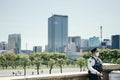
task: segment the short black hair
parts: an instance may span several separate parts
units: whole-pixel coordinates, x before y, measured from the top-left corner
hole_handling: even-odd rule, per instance
[[[90,51],[93,53],[97,51],[97,48],[94,48]]]

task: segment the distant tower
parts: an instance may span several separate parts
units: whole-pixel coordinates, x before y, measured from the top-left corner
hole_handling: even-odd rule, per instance
[[[100,47],[102,44],[102,26],[100,26],[100,34],[101,44]]]

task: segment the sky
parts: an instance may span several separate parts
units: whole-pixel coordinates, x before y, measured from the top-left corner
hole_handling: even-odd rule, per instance
[[[63,15],[67,15],[68,17],[68,35],[71,36],[81,36],[82,39],[88,39],[89,37],[96,36],[100,37],[100,26],[103,26],[103,38],[107,38],[111,39],[111,35],[113,35],[120,34],[120,0],[0,0],[0,42],[3,41],[8,41],[8,35],[11,34],[21,34],[21,43],[22,49],[26,49],[26,43],[28,48],[29,49],[33,50],[33,46],[43,46],[43,47],[48,44],[48,18],[52,16],[54,14]]]

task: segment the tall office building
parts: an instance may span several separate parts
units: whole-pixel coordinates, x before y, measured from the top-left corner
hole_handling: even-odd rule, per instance
[[[112,49],[120,49],[120,35],[112,35]]]
[[[49,18],[48,19],[48,51],[51,52],[64,52],[65,47],[67,46],[68,40],[68,16],[58,15],[54,15]]]
[[[10,34],[8,37],[8,50],[12,51],[16,53],[21,53],[21,35],[19,34]]]

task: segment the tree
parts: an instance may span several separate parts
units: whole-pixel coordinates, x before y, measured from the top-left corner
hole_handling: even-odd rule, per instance
[[[41,54],[40,53],[36,53],[34,56],[34,62],[36,66],[37,70],[37,74],[39,75],[40,64],[42,63]]]
[[[86,52],[83,54],[83,58],[87,59],[92,56],[92,53],[90,52]]]
[[[7,63],[9,64],[6,64],[6,68],[8,65],[11,66],[14,70],[15,66],[14,67],[15,63],[16,55],[14,53],[10,52],[9,53],[5,53],[4,55],[6,58],[6,63]]]
[[[48,64],[50,68],[49,70],[49,74],[51,74],[51,72],[53,68],[53,67],[56,63],[57,59],[57,54],[55,53],[49,53],[48,56],[49,54],[48,59]]]
[[[80,67],[80,73],[82,71],[82,67],[86,65],[86,61],[85,58],[81,57],[83,58],[78,58],[77,61],[77,63]]]
[[[14,63],[15,68],[16,70],[17,66],[21,66],[21,58],[22,54],[16,54],[16,57]]]
[[[60,73],[62,73],[62,65],[63,65],[65,60],[63,59],[59,59],[58,57],[57,62],[57,63],[60,68]]]
[[[27,55],[21,55],[20,58],[20,63],[22,66],[24,70],[24,77],[26,74],[26,68],[29,64],[30,63],[29,56]]]
[[[111,50],[109,49],[101,49],[100,52],[100,56],[99,56],[102,60],[103,62],[108,63],[116,63],[117,60],[120,56],[120,50],[116,49]]]
[[[104,63],[116,63],[117,59],[120,58],[120,50],[118,49],[111,49],[113,50],[107,49],[99,49],[100,55],[101,56],[99,56]],[[86,59],[88,59],[91,55],[91,53],[89,52],[85,52],[87,53],[84,53],[83,57]]]
[[[120,58],[118,58],[116,63],[119,64],[120,64]]]
[[[33,67],[34,65],[34,60],[35,56],[34,58],[35,54],[36,53],[33,53],[29,54],[30,63]]]
[[[55,63],[55,60],[54,59],[50,59],[49,62],[50,69],[49,70],[49,74],[51,74],[51,72]]]
[[[63,66],[66,59],[67,59],[66,55],[61,53],[57,53],[57,63],[60,68],[60,72],[62,73],[62,66]]]
[[[48,61],[49,63],[50,57],[50,53],[44,52],[42,52],[41,55],[41,59],[43,60],[42,64],[47,66],[47,69],[49,65]]]
[[[3,70],[6,64],[6,57],[4,55],[0,55],[0,64],[2,67]]]
[[[68,67],[71,63],[70,59],[68,58],[67,57],[66,64]]]

